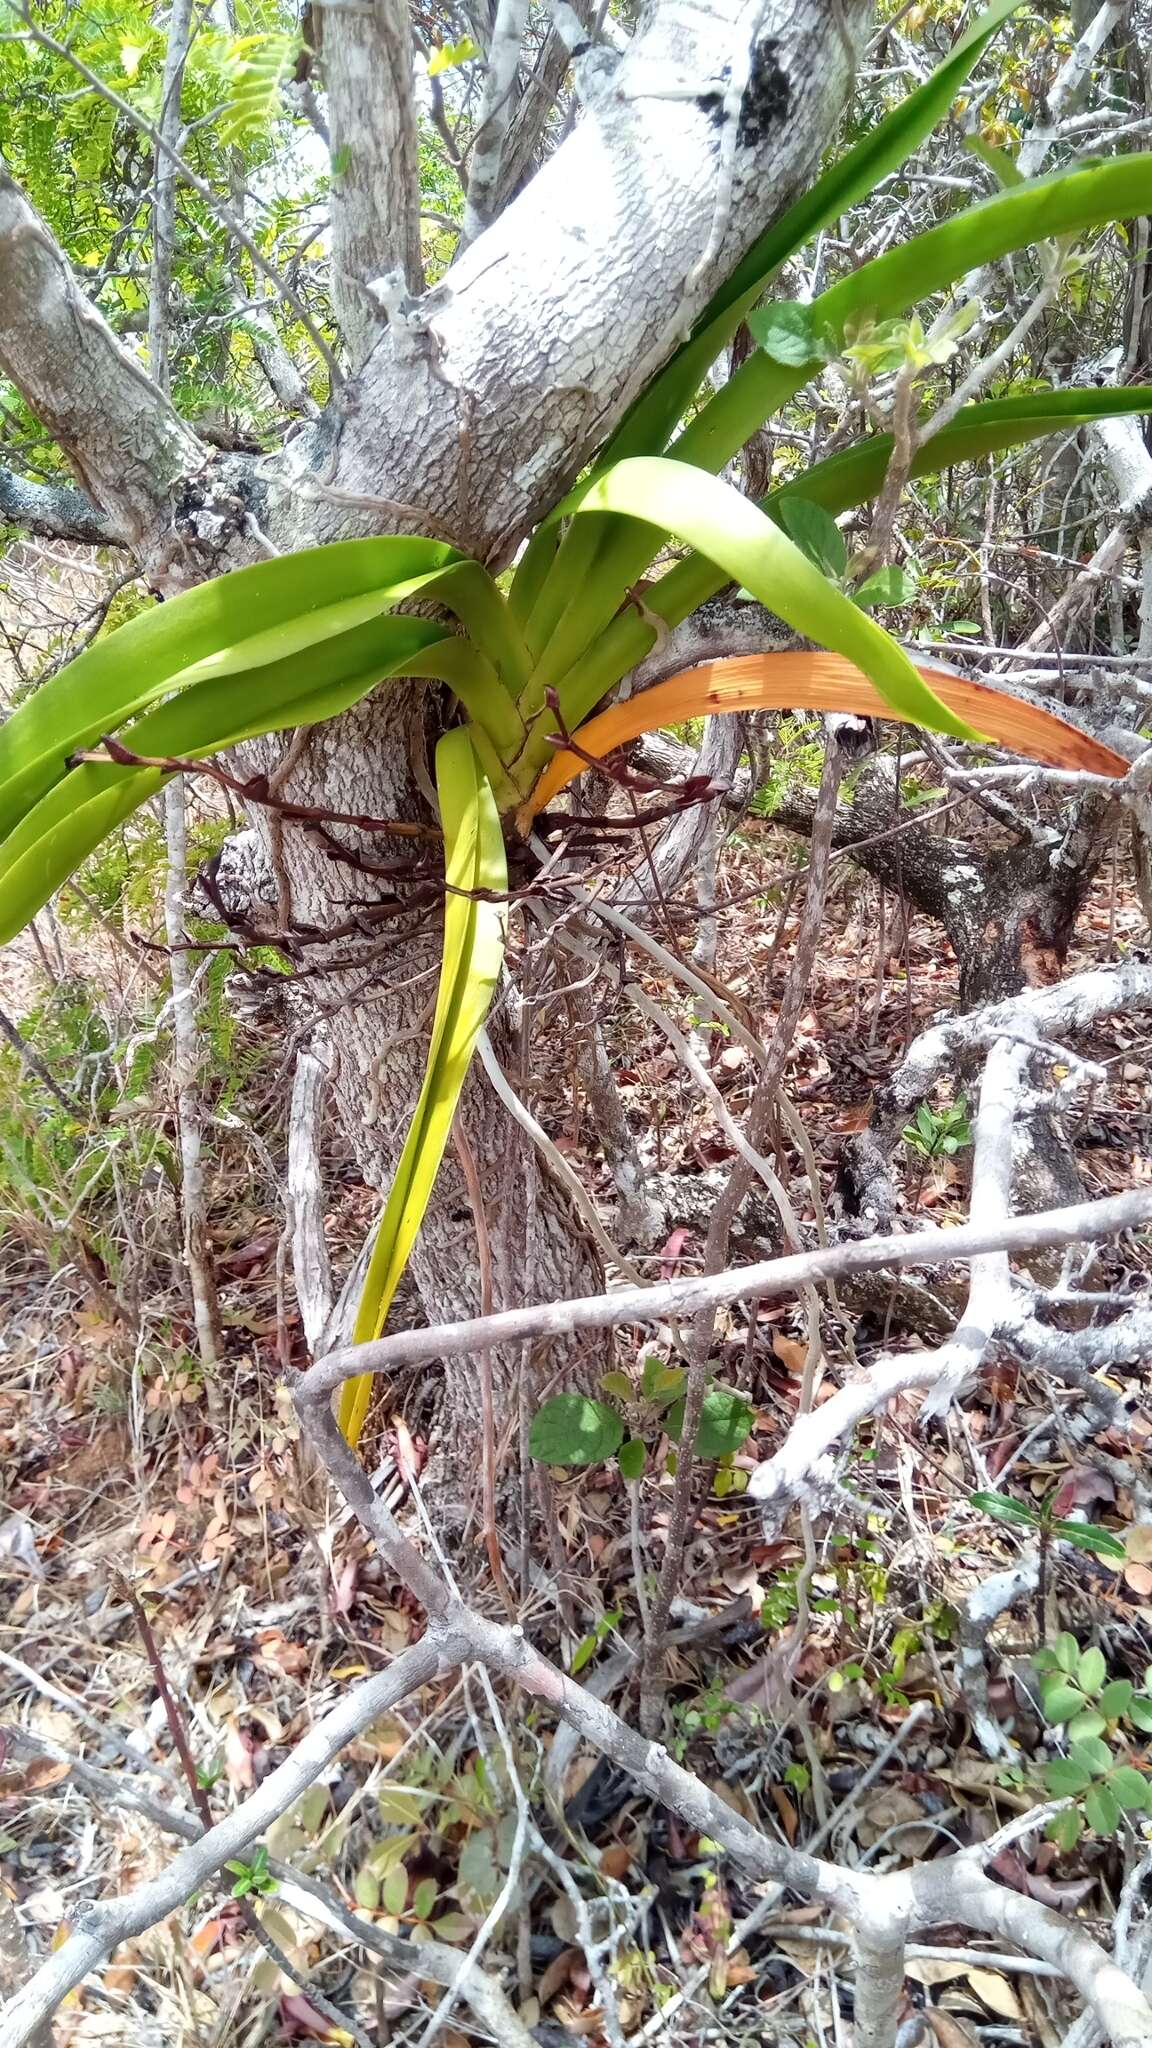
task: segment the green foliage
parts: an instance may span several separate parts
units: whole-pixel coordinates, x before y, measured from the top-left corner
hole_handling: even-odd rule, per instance
[[[673,623],[726,577],[738,581],[797,630],[855,663],[898,717],[967,738],[968,730],[867,608],[908,600],[911,576],[881,569],[856,596],[836,516],[876,491],[891,452],[879,435],[772,494],[763,512],[714,474],[825,359],[838,358],[861,384],[880,372],[933,373],[958,350],[974,314],[970,304],[919,311],[982,262],[1144,213],[1152,201],[1152,158],[1128,157],[1017,186],[959,213],[835,281],[811,307],[777,304],[753,316],[758,349],[689,422],[670,460],[662,452],[707,369],[789,254],[900,166],[944,112],[1012,8],[998,0],[917,91],[875,123],[757,243],[714,297],[686,345],[640,398],[595,472],[547,516],[505,588],[453,548],[425,538],[349,542],[269,561],[145,610],[57,673],[0,728],[0,938],[14,932],[163,783],[167,758],[211,755],[248,737],[335,717],[389,675],[416,675],[451,685],[468,720],[441,740],[436,764],[446,857],[445,946],[429,1067],[379,1234],[355,1332],[363,1340],[381,1329],[433,1186],[472,1051],[500,973],[507,874],[501,819],[530,823],[532,792],[554,751],[553,688],[566,721],[575,726],[652,643],[659,617]],[[296,20],[277,0],[253,0],[235,35],[202,23],[189,58],[185,118],[224,186],[240,151],[251,179],[287,114],[281,88],[298,51]],[[51,118],[75,101],[72,137],[85,150],[85,190],[103,192],[97,166],[114,174],[110,213],[66,234],[73,260],[103,272],[125,135],[101,96],[65,90],[68,66],[30,41],[0,45],[0,103],[44,105],[47,126],[25,121],[27,171],[52,220],[64,146]],[[234,255],[207,208],[195,263],[181,257],[180,301],[203,317],[176,373],[195,404],[244,399],[249,334],[230,314]],[[590,1463],[622,1451],[624,1475],[638,1481],[653,1432],[677,1433],[679,1391],[642,1381],[637,1397],[615,1390],[620,1408],[573,1395],[545,1405],[534,1426],[533,1453],[552,1462]],[[120,0],[102,16],[78,23],[76,49],[151,119],[158,109],[164,37],[142,0]],[[994,418],[974,407],[931,445],[927,469],[975,448],[1007,446],[1072,419],[1131,409],[1140,393],[1053,396]],[[729,1461],[753,1420],[743,1396],[709,1386],[696,1450]],[[691,550],[637,608],[633,588],[670,538]],[[260,219],[266,251],[301,224],[296,205],[273,197]],[[341,1418],[353,1438],[362,1422],[368,1386],[346,1387]],[[140,133],[128,123],[129,193],[144,196]],[[917,1116],[920,1143],[947,1151],[966,1141],[954,1123],[941,1135]],[[460,634],[411,613],[415,600],[454,611]],[[128,758],[73,761],[111,733]],[[470,60],[467,38],[438,53],[437,70]],[[140,312],[139,264],[119,305]],[[47,22],[70,23],[64,0],[48,0]]]
[[[689,1700],[674,1702],[671,1710],[674,1732],[670,1748],[677,1761],[682,1761],[691,1742],[699,1735],[713,1735],[728,1717],[737,1710],[737,1703],[725,1696],[722,1680],[718,1677],[711,1680],[701,1693]]]
[[[613,1455],[623,1442],[624,1424],[615,1407],[579,1394],[561,1394],[544,1403],[532,1419],[529,1441],[530,1454],[539,1461],[557,1466],[584,1466],[600,1462]]]
[[[219,140],[227,146],[247,142],[267,131],[278,109],[283,85],[290,76],[302,42],[298,33],[265,33],[240,37],[231,43],[225,62],[231,85],[231,100],[219,123]]]
[[[1093,1554],[1119,1560],[1126,1557],[1125,1544],[1111,1532],[1096,1525],[1052,1517],[1050,1504],[1055,1495],[1035,1507],[996,1492],[978,1492],[970,1496],[970,1504],[1006,1523],[1058,1538]]]
[[[277,1881],[268,1868],[269,1856],[267,1847],[261,1843],[256,1849],[251,1862],[247,1863],[239,1860],[229,1860],[224,1867],[235,1875],[236,1881],[231,1888],[231,1896],[237,1900],[251,1895],[259,1897],[269,1895],[277,1891]]]
[[[663,1430],[676,1444],[682,1435],[687,1374],[684,1368],[665,1365],[655,1353],[644,1359],[638,1387],[627,1373],[615,1370],[601,1377],[600,1387],[611,1398],[608,1403],[577,1394],[561,1394],[544,1403],[533,1419],[529,1438],[532,1457],[553,1465],[589,1466],[615,1455],[622,1478],[633,1484],[642,1477],[647,1463],[646,1444],[655,1444]],[[710,1385],[705,1391],[695,1447],[698,1456],[727,1462],[728,1472],[718,1474],[717,1492],[732,1492],[740,1476],[731,1472],[731,1459],[749,1435],[755,1413],[745,1397],[726,1388]]]
[[[583,1637],[573,1654],[570,1666],[570,1673],[574,1678],[592,1660],[613,1630],[618,1626],[622,1616],[622,1610],[616,1609],[605,1613],[596,1624],[594,1629]]]
[[[1152,1692],[1137,1693],[1128,1678],[1108,1679],[1106,1659],[1097,1645],[1082,1648],[1072,1633],[1062,1631],[1051,1648],[1038,1651],[1035,1662],[1040,1676],[1040,1704],[1046,1722],[1068,1742],[1067,1752],[1044,1765],[1043,1784],[1047,1796],[1076,1802],[1050,1821],[1047,1832],[1063,1851],[1073,1847],[1085,1827],[1105,1837],[1116,1833],[1122,1813],[1152,1813],[1152,1783],[1142,1756],[1139,1769],[1131,1759],[1131,1727],[1145,1733],[1152,1727]],[[1144,1674],[1145,1685],[1152,1687],[1151,1666]]]
[[[927,1160],[953,1156],[972,1144],[972,1134],[966,1098],[961,1093],[953,1103],[936,1111],[927,1101],[918,1106],[914,1120],[903,1128],[902,1137],[911,1150]]]
[[[818,331],[809,306],[787,301],[779,301],[748,314],[746,325],[757,344],[772,361],[796,368],[825,363],[828,359],[829,351],[825,340]]]

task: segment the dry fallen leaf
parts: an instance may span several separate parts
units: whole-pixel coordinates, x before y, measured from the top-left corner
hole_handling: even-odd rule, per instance
[[[1020,2005],[1010,1984],[1005,1978],[993,1972],[973,1969],[966,1972],[966,1982],[986,2006],[1000,2017],[1018,2022],[1022,2017]]]
[[[927,2007],[924,2016],[936,2039],[939,2048],[978,2048],[978,2037],[968,2026],[950,2014],[940,2009]]]
[[[921,1801],[898,1788],[891,1788],[880,1793],[866,1804],[856,1824],[857,1837],[864,1846],[871,1847],[892,1829],[900,1828],[893,1845],[900,1856],[910,1858],[926,1854],[935,1838],[934,1829],[906,1824],[922,1821],[926,1814]]]
[[[808,1352],[808,1344],[773,1332],[772,1347],[774,1356],[784,1365],[787,1371],[798,1377],[802,1376]]]

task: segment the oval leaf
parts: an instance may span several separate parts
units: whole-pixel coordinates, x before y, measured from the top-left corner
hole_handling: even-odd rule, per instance
[[[723,1457],[739,1449],[749,1434],[754,1418],[754,1409],[743,1396],[723,1388],[712,1388],[705,1394],[696,1442],[696,1452],[703,1457]]]
[[[605,1403],[577,1394],[565,1394],[553,1398],[542,1406],[532,1421],[529,1439],[530,1452],[535,1459],[548,1464],[582,1466],[597,1463],[613,1455],[623,1442],[624,1425],[616,1411]]]
[[[631,1439],[620,1446],[617,1456],[617,1461],[622,1475],[626,1480],[634,1482],[642,1478],[646,1461],[646,1449],[644,1443],[637,1439]]]

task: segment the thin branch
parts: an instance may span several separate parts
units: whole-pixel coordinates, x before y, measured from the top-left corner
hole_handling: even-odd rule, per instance
[[[1005,1220],[990,1226],[972,1223],[949,1230],[925,1229],[908,1235],[872,1238],[730,1269],[715,1275],[684,1278],[642,1289],[635,1288],[498,1312],[494,1315],[401,1332],[328,1354],[304,1375],[305,1399],[330,1397],[343,1382],[364,1372],[393,1372],[447,1356],[541,1338],[567,1338],[578,1330],[615,1328],[627,1324],[647,1325],[752,1298],[776,1299],[830,1279],[911,1266],[938,1268],[991,1252],[1015,1253],[1107,1238],[1141,1227],[1152,1219],[1152,1189],[1137,1188],[1120,1195]]]
[[[200,1094],[200,1048],[195,999],[184,928],[187,879],[187,832],[183,778],[173,777],[163,792],[167,850],[164,903],[165,928],[169,952],[173,1045],[173,1078],[180,1149],[183,1240],[200,1361],[207,1370],[216,1367],[223,1345],[223,1332],[214,1274],[203,1163],[202,1118]]]
[[[215,214],[226,230],[246,252],[255,269],[264,277],[302,325],[328,368],[333,390],[343,382],[343,375],[332,351],[298,294],[282,277],[232,211],[207,182],[198,175],[183,155],[151,121],[103,80],[72,50],[35,21],[25,4],[16,9],[28,35],[74,69],[135,128],[148,137],[159,154],[163,156]]]
[[[148,312],[149,367],[154,381],[166,395],[170,390],[169,361],[172,274],[175,240],[176,206],[176,171],[171,156],[157,150],[152,211],[152,257]],[[173,151],[178,147],[181,131],[181,94],[184,70],[192,38],[193,0],[172,0],[162,81],[158,132]]]
[[[50,485],[20,477],[7,467],[0,465],[0,522],[15,524],[31,534],[93,546],[124,546],[124,536],[120,527],[82,492],[66,484]]]
[[[488,53],[483,101],[473,143],[459,254],[478,236],[493,217],[505,143],[515,110],[515,88],[521,48],[529,14],[529,0],[499,0]]]

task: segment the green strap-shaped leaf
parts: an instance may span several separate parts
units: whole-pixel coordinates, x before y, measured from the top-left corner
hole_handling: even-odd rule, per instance
[[[476,665],[467,709],[504,758],[515,756],[525,732],[514,702],[527,676],[527,655],[500,591],[484,569],[439,541],[382,538],[309,550],[229,574],[145,612],[86,651],[28,699],[0,730],[0,835],[6,832],[62,777],[67,759],[172,694],[226,696],[233,739],[303,721],[271,715],[282,700],[340,690],[367,665],[363,657],[381,620],[407,599],[434,596],[456,612],[489,662]],[[228,743],[227,726],[212,714],[208,720],[212,749]],[[135,751],[162,751],[142,744]]]
[[[901,166],[942,119],[993,36],[1019,6],[1022,0],[997,0],[977,20],[926,81],[835,162],[756,242],[711,300],[689,339],[640,396],[603,452],[603,463],[662,450],[712,365],[782,264],[819,230],[868,195],[880,180]]]
[[[441,973],[425,1078],[378,1231],[354,1329],[354,1342],[370,1341],[381,1332],[428,1205],[475,1046],[492,1001],[504,956],[506,907],[454,892],[474,890],[507,891],[507,867],[500,821],[493,795],[466,728],[448,731],[437,746],[436,775],[445,845],[447,891]],[[349,1442],[355,1445],[363,1428],[371,1393],[371,1376],[365,1375],[344,1385],[339,1420]]]
[[[729,578],[737,580],[795,629],[856,663],[902,716],[936,730],[971,738],[970,732],[927,687],[906,654],[886,632],[829,582],[770,519],[726,482],[666,458],[639,458],[621,463],[571,494],[554,517],[618,511],[694,547]],[[546,759],[549,712],[541,715],[539,740],[528,747],[530,756]],[[562,697],[561,706],[566,718],[571,714]]]
[[[1103,418],[1152,413],[1152,387],[1067,387],[1029,392],[976,403],[963,408],[946,428],[916,449],[911,472],[914,477],[932,473],[1061,431],[1067,431]],[[892,451],[891,434],[872,435],[815,465],[761,501],[770,512],[791,496],[801,496],[837,514],[879,493]]]
[[[1045,390],[966,406],[949,426],[916,452],[913,476],[936,473],[963,462],[1104,417],[1152,411],[1152,391],[1142,387]],[[556,684],[569,722],[577,725],[612,687],[651,649],[655,632],[634,606],[619,613],[586,656]],[[891,436],[879,434],[820,462],[760,502],[768,512],[789,493],[804,496],[836,514],[865,501],[880,488],[891,450]],[[723,570],[697,552],[680,561],[646,591],[646,608],[672,628],[731,580]]]
[[[810,310],[814,331],[825,335],[833,352],[842,346],[847,328],[867,317],[885,321],[1003,255],[1045,239],[1067,235],[1152,211],[1152,155],[1133,155],[1031,181],[986,200],[867,263],[818,298]],[[559,679],[598,638],[603,625],[644,572],[651,550],[640,528],[603,520],[591,539],[578,532],[566,534],[525,629],[547,682],[560,687]],[[669,452],[675,459],[715,472],[810,378],[813,369],[778,363],[759,351],[750,356],[680,435]]]
[[[37,690],[0,729],[0,832],[63,773],[63,761],[182,685],[215,676],[235,675],[330,644],[334,635],[394,606],[429,576],[462,559],[454,548],[422,539],[375,539],[337,544],[278,559],[216,579],[146,611],[97,642]]]
[[[891,319],[934,293],[946,290],[970,272],[1035,243],[1081,232],[1152,211],[1152,154],[1134,154],[1032,180],[983,201],[870,261],[821,295],[810,308],[814,330],[826,334],[834,351],[842,346],[846,329],[865,318]],[[677,458],[718,471],[756,430],[811,376],[811,368],[782,365],[758,351],[747,359],[675,442]]]
[[[344,669],[316,688],[306,663],[292,660],[253,672],[240,691],[232,679],[203,684],[153,709],[121,730],[119,740],[134,753],[156,757],[204,758],[250,737],[337,716],[392,675],[424,676],[448,682],[462,698],[475,702],[486,680],[503,689],[467,640],[444,635],[443,627],[418,619],[386,615],[343,637]],[[0,845],[0,944],[15,935],[109,833],[158,789],[166,778],[162,770],[96,762],[73,768],[26,812]],[[484,730],[472,727],[473,741],[497,785],[504,808],[511,808],[521,790],[509,782]]]

